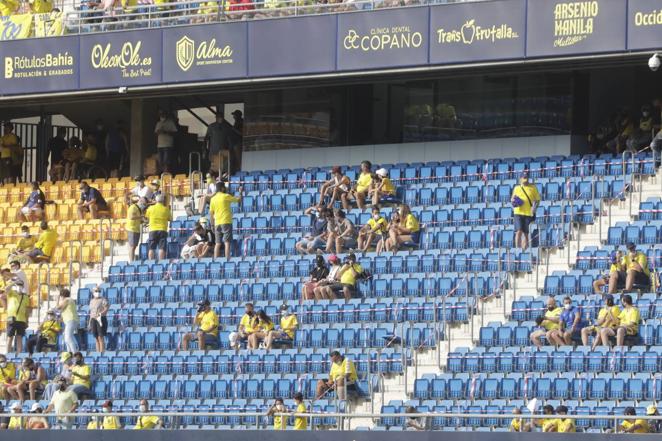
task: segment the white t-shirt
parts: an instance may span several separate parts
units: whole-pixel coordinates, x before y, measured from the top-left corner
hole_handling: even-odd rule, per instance
[[[78,402],[78,398],[75,392],[71,391],[64,391],[57,390],[54,394],[51,400],[51,404],[52,404],[56,414],[70,413],[70,412],[74,405]]]
[[[136,185],[131,191],[131,194],[141,198],[149,199],[151,198],[153,193],[151,188],[149,186],[145,185],[141,188]]]
[[[155,133],[157,133],[157,148],[163,148],[174,147],[174,134],[177,130],[175,123],[170,119],[166,118],[165,120],[159,120],[156,125],[155,129]],[[169,133],[159,133],[159,131],[164,131]]]

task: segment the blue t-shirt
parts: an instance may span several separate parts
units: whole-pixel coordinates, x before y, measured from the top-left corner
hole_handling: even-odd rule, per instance
[[[30,194],[27,200],[26,206],[29,208],[37,207],[42,208],[44,207],[44,201],[45,197],[42,191],[40,190],[35,190],[30,193]]]
[[[99,191],[95,188],[89,187],[87,191],[83,191],[81,194],[81,200],[86,203],[95,199],[98,206],[106,206],[106,202]]]
[[[570,309],[564,309],[561,314],[559,318],[560,322],[564,323],[566,331],[567,330],[571,329],[575,320],[576,314],[579,313],[581,318],[582,314],[581,308],[574,306]],[[584,322],[582,317],[579,322],[576,329],[578,330],[584,327]]]

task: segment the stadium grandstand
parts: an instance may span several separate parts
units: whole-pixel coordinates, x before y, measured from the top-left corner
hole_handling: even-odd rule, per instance
[[[66,429],[54,436],[91,436],[90,430],[158,430],[159,438],[219,435],[242,439],[265,429],[270,437],[363,440],[412,436],[510,440],[551,436],[627,438],[662,433],[658,404],[662,399],[662,89],[659,74],[662,33],[662,0],[279,0],[151,1],[0,0],[0,58],[4,67],[0,99],[0,433],[36,440],[35,429]]]

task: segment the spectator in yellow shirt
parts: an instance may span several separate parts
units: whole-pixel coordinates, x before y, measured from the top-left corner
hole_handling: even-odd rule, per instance
[[[372,175],[371,171],[372,165],[370,161],[365,160],[361,162],[361,171],[354,189],[341,195],[341,199],[344,210],[350,211],[351,207],[349,202],[351,199],[355,200],[359,209],[363,209],[365,205],[365,201],[372,184]]]
[[[68,368],[71,373],[72,385],[68,387],[68,391],[73,391],[79,398],[91,396],[92,380],[91,371],[91,367],[85,363],[82,353],[77,352],[73,354],[74,364]]]
[[[29,256],[33,263],[46,262],[50,262],[51,257],[58,240],[58,235],[56,231],[49,228],[47,222],[42,221],[40,225],[41,232],[33,250],[28,253]]]
[[[308,418],[303,416],[296,416],[299,414],[307,413],[308,409],[304,403],[304,398],[302,392],[296,392],[293,397],[296,405],[295,411],[294,426],[294,430],[307,430],[308,424]]]
[[[121,422],[117,416],[110,416],[108,415],[103,417],[102,426],[101,424],[101,429],[106,430],[117,430],[122,428]],[[105,414],[112,413],[113,409],[112,408],[113,404],[111,400],[107,400],[102,406],[101,411]]]
[[[148,246],[148,259],[155,259],[155,251],[159,249],[159,259],[163,261],[166,257],[166,253],[169,221],[173,219],[170,209],[164,205],[164,197],[162,194],[155,197],[156,203],[146,209],[145,216],[148,220],[149,231]]]
[[[385,218],[381,215],[379,206],[373,204],[371,217],[359,232],[357,245],[360,250],[366,253],[371,246],[382,241],[386,236],[388,232],[388,223]]]
[[[135,258],[135,252],[141,241],[142,224],[143,220],[143,214],[147,206],[147,201],[144,197],[132,196],[131,203],[128,208],[125,228],[127,232],[127,236],[129,249],[129,262],[133,262]]]
[[[37,241],[37,238],[31,235],[29,228],[26,224],[21,227],[21,237],[18,241],[14,250],[9,254],[8,261],[12,261],[15,260],[23,264],[27,264],[29,260],[28,254],[33,250],[35,245]]]
[[[8,362],[4,354],[0,354],[0,399],[6,399],[8,396],[7,389],[16,383],[16,365],[12,362]]]
[[[214,220],[215,232],[215,242],[214,257],[217,258],[221,256],[221,249],[223,245],[226,259],[230,259],[231,255],[231,248],[233,237],[233,219],[231,207],[231,203],[241,203],[241,198],[227,194],[225,185],[222,183],[217,183],[215,195],[210,199],[210,214]]]
[[[623,257],[622,264],[626,272],[625,291],[632,291],[636,284],[638,288],[646,290],[650,288],[650,272],[646,254],[637,250],[636,245],[628,242],[627,247],[628,252]]]
[[[624,346],[626,336],[633,337],[639,334],[640,312],[633,304],[632,297],[628,294],[626,294],[621,297],[621,303],[623,307],[618,318],[619,322],[617,328],[601,328],[601,335],[602,343],[611,347],[610,338],[616,336],[616,346]]]
[[[149,404],[147,400],[143,399],[140,403],[139,410],[141,414],[138,418],[134,430],[145,430],[158,429],[163,427],[163,422],[161,418],[157,416],[151,415],[146,415],[149,411]]]
[[[382,197],[390,197],[395,196],[396,190],[393,184],[388,175],[388,171],[383,168],[379,168],[375,173],[372,180],[372,187],[370,191],[372,199],[372,205],[374,206],[378,205]]]
[[[625,288],[626,276],[625,268],[622,262],[623,258],[623,254],[621,250],[613,252],[610,257],[611,264],[609,274],[599,278],[593,282],[594,293],[602,295],[604,286],[608,284],[608,294],[614,294],[617,290]]]
[[[257,317],[254,311],[254,307],[252,303],[246,303],[245,308],[245,313],[242,317],[237,331],[230,333],[229,338],[230,344],[233,349],[240,349],[240,342],[248,339],[252,333],[256,332],[257,324]]]
[[[554,418],[554,408],[550,405],[545,405],[542,410],[544,415],[548,418],[538,419],[535,420],[535,424],[541,428],[542,432],[548,433],[549,432],[556,432],[558,427],[558,420]]]
[[[510,428],[510,432],[527,432],[531,431],[531,425],[524,423],[522,419],[521,414],[521,408],[515,407],[512,412],[514,416],[511,421],[509,426]]]
[[[18,399],[21,403],[25,401],[26,392],[28,392],[30,400],[35,401],[37,394],[43,391],[47,381],[47,375],[45,369],[35,362],[30,358],[25,358],[22,363],[21,368],[18,373],[18,382],[7,388],[8,393],[13,399]]]
[[[647,420],[631,418],[623,420],[620,426],[620,432],[625,433],[635,433],[639,434],[650,433],[649,424]],[[624,415],[634,417],[636,416],[636,411],[634,407],[627,407],[624,411]]]
[[[23,337],[27,328],[28,322],[30,302],[29,296],[25,292],[24,282],[18,277],[3,269],[2,276],[5,281],[5,286],[3,291],[0,295],[0,305],[5,306],[7,317],[7,345],[8,351],[14,350],[18,353],[22,352],[23,348]]]
[[[404,243],[408,242],[418,244],[420,239],[420,226],[418,221],[411,211],[410,207],[405,204],[401,204],[397,216],[395,216],[389,228],[389,237],[385,242],[385,246],[386,250],[395,252],[399,250],[400,246]]]
[[[15,0],[0,0],[0,16],[4,17],[14,15],[12,14],[16,13],[19,7],[19,1]],[[5,124],[11,124],[10,122]]]
[[[552,331],[557,331],[560,327],[560,316],[563,310],[562,308],[557,306],[556,301],[552,296],[547,301],[547,308],[543,316],[539,317],[536,321],[538,328],[533,331],[530,336],[531,342],[538,348],[542,347],[541,337],[545,336],[548,343],[551,342]]]
[[[513,214],[514,228],[516,232],[515,240],[515,244],[523,250],[528,249],[529,239],[529,229],[530,225],[535,219],[536,210],[541,200],[539,193],[536,186],[529,182],[529,177],[527,171],[520,176],[520,184],[514,188],[511,198],[511,202],[513,207]]]
[[[275,326],[272,320],[266,313],[264,310],[259,310],[257,313],[257,318],[256,322],[255,331],[248,338],[248,349],[258,349],[260,342],[265,340],[269,333],[273,331]]]
[[[275,415],[278,413],[287,413],[287,408],[285,407],[283,399],[279,397],[275,399],[274,404],[269,408],[267,412],[267,416],[272,416],[274,423],[274,430],[286,430],[288,417],[287,415]]]
[[[556,424],[557,432],[560,433],[576,433],[576,427],[575,420],[568,418],[564,418],[568,413],[568,408],[563,405],[559,405],[556,410],[556,412],[559,417]]]
[[[195,333],[187,333],[183,335],[181,343],[181,350],[188,350],[189,342],[196,337],[198,341],[198,350],[204,350],[208,346],[216,347],[218,343],[218,332],[219,320],[217,314],[212,308],[209,300],[205,299],[197,304],[198,307],[196,316],[194,320],[194,325],[198,327]]]
[[[329,390],[335,390],[339,399],[345,400],[345,390],[351,386],[354,386],[358,378],[355,366],[353,362],[340,354],[338,351],[333,351],[330,355],[332,364],[328,380],[319,380],[317,384],[316,393],[316,400],[321,399]]]
[[[25,429],[25,423],[26,421],[24,417],[20,416],[11,416],[9,422],[7,429],[12,430],[20,430]],[[14,414],[21,415],[23,412],[21,404],[18,402],[14,402],[11,407],[11,413]]]
[[[363,268],[357,263],[355,254],[351,253],[346,258],[344,265],[339,271],[340,282],[343,288],[343,295],[347,301],[351,300],[357,293],[357,279],[363,272]]]
[[[13,133],[14,127],[11,122],[5,122],[3,127],[4,127],[3,135],[0,139],[0,177],[3,183],[12,183],[12,152],[19,143],[18,137]],[[4,15],[11,15],[11,13],[7,14],[7,12],[14,11],[15,9],[13,0],[3,0],[0,4],[0,12]]]
[[[267,335],[265,342],[265,347],[267,350],[271,349],[275,339],[284,340],[291,344],[293,343],[296,331],[299,324],[296,316],[293,311],[290,311],[288,305],[284,304],[280,307],[281,316],[280,323],[280,330],[271,330]]]
[[[48,0],[30,0],[30,6],[31,12],[35,14],[39,14],[50,13],[53,9],[53,5],[52,1]]]
[[[48,311],[46,319],[40,324],[38,333],[31,336],[27,342],[27,349],[29,354],[33,354],[35,352],[42,352],[45,346],[55,346],[57,342],[57,337],[62,329],[54,311]]]
[[[595,334],[595,339],[591,349],[593,350],[602,343],[601,329],[606,328],[616,329],[619,323],[619,318],[621,311],[619,307],[614,305],[614,299],[613,295],[609,294],[604,297],[605,302],[605,306],[601,308],[598,314],[597,320],[593,326],[588,326],[582,329],[581,336],[583,345],[588,346],[589,344],[589,337]]]

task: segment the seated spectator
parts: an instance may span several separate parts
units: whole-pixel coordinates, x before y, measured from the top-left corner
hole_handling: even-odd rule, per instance
[[[92,396],[91,387],[92,389],[92,384],[91,367],[85,363],[82,353],[78,352],[73,354],[73,364],[68,368],[71,372],[71,377],[72,383],[68,390],[73,392],[80,398]]]
[[[268,408],[266,415],[269,417],[273,417],[274,425],[274,430],[286,430],[288,417],[285,415],[275,415],[278,414],[287,413],[287,408],[285,407],[284,402],[282,398],[278,397],[275,400],[273,405]]]
[[[340,166],[334,166],[331,171],[331,178],[320,187],[320,199],[318,207],[320,209],[325,206],[332,209],[336,201],[342,200],[349,191],[351,184],[350,178],[344,175]],[[331,198],[328,204],[325,203],[328,196],[332,197]]]
[[[382,198],[389,197],[394,197],[396,193],[396,189],[393,184],[388,175],[388,171],[383,168],[379,168],[375,173],[372,179],[372,185],[370,190],[370,194],[373,207],[379,204]]]
[[[298,328],[298,321],[296,316],[293,311],[290,311],[288,305],[284,304],[280,307],[281,316],[280,323],[280,330],[271,330],[267,335],[264,346],[269,351],[272,347],[273,343],[275,339],[287,341],[293,344],[296,331]]]
[[[363,227],[359,230],[357,245],[359,250],[366,252],[373,245],[379,246],[379,244],[386,236],[388,232],[388,223],[385,218],[381,216],[379,207],[373,203],[372,212],[372,216]]]
[[[163,428],[164,424],[161,418],[157,416],[153,415],[146,415],[149,411],[149,404],[147,400],[143,399],[140,403],[139,410],[141,414],[138,418],[135,426],[133,430],[147,430],[158,429]]]
[[[246,303],[245,308],[245,313],[242,317],[237,331],[230,334],[229,339],[231,347],[236,350],[240,349],[240,345],[241,341],[247,341],[251,334],[255,332],[257,327],[257,317],[254,311],[253,303]]]
[[[105,351],[105,338],[107,334],[108,326],[107,314],[110,308],[109,302],[102,294],[101,290],[98,286],[93,289],[93,297],[90,301],[89,310],[89,318],[88,329],[95,339],[96,352],[101,353]]]
[[[215,247],[215,234],[211,225],[208,219],[204,217],[199,219],[199,223],[203,226],[204,230],[203,240],[198,244],[196,252],[198,257],[212,257]]]
[[[18,399],[22,404],[25,400],[26,392],[32,402],[37,399],[37,395],[42,393],[47,382],[47,375],[45,369],[35,362],[30,358],[25,358],[18,373],[18,381],[7,388],[7,393],[14,399]]]
[[[198,307],[196,316],[194,320],[194,324],[197,328],[195,333],[187,333],[183,335],[180,349],[186,351],[191,340],[197,338],[199,350],[205,350],[209,346],[215,347],[218,346],[218,332],[219,320],[217,314],[211,307],[210,301],[206,299],[197,304]]]
[[[103,417],[102,423],[100,429],[107,430],[115,430],[122,429],[122,424],[117,416],[111,416],[107,415]],[[113,405],[112,401],[108,400],[103,403],[101,410],[103,414],[113,413]]]
[[[620,433],[635,433],[639,434],[650,433],[650,429],[649,424],[647,420],[632,418],[628,418],[623,421],[620,426]],[[626,407],[624,410],[624,416],[632,417],[636,417],[636,411],[634,407]]]
[[[40,188],[39,183],[35,181],[32,184],[32,190],[25,203],[17,214],[18,220],[20,222],[25,221],[30,222],[41,221],[44,217],[44,208],[46,200],[44,193]]]
[[[125,226],[127,233],[127,241],[129,250],[128,257],[129,262],[134,262],[137,247],[140,245],[141,241],[142,226],[144,218],[144,214],[147,207],[147,199],[135,196],[131,196],[131,203],[128,208]]]
[[[9,394],[7,393],[7,389],[16,383],[16,365],[12,362],[7,361],[6,355],[0,353],[0,399],[4,400],[8,398]]]
[[[391,229],[395,228],[395,227],[400,225],[400,218],[399,209],[392,212],[390,221],[387,222],[387,234],[383,236],[382,240],[377,243],[376,248],[376,253],[379,255],[382,251],[386,250],[387,241],[388,241],[390,237],[390,233]]]
[[[565,418],[568,413],[568,408],[563,405],[559,405],[556,410],[556,412],[559,417],[557,420],[556,428],[556,432],[561,433],[575,433],[576,431],[575,419]]]
[[[230,19],[234,19],[238,20],[251,18],[253,14],[252,12],[255,8],[254,4],[254,0],[229,0],[226,7],[227,11],[227,15]]]
[[[31,412],[32,416],[28,417],[26,424],[26,429],[31,430],[46,430],[50,428],[48,421],[43,415],[43,409],[41,405],[37,402],[32,404],[31,408]]]
[[[319,281],[313,291],[315,299],[319,300],[328,299],[335,299],[334,291],[342,291],[342,285],[339,280],[339,272],[341,267],[339,258],[335,255],[328,256],[328,261],[331,265],[327,276]]]
[[[310,281],[303,283],[302,294],[302,302],[305,300],[311,300],[315,298],[314,293],[315,288],[317,288],[319,282],[327,277],[329,273],[329,269],[325,261],[323,256],[318,254],[315,260],[315,264],[310,274]]]
[[[355,384],[358,379],[356,368],[353,362],[340,354],[338,351],[333,351],[330,355],[332,364],[328,380],[319,380],[317,384],[315,400],[321,399],[330,391],[336,391],[339,400],[345,400],[345,391]]]
[[[30,0],[29,3],[30,7],[30,11],[35,14],[42,14],[49,13],[53,11],[53,2],[50,0]]]
[[[627,149],[633,152],[638,151],[642,147],[650,145],[653,133],[654,119],[652,114],[650,105],[647,104],[641,107],[641,115],[638,124],[627,139],[626,143]]]
[[[49,310],[45,320],[40,324],[39,331],[28,338],[27,343],[27,349],[29,354],[31,355],[35,352],[43,352],[45,347],[56,347],[57,343],[57,338],[62,329],[54,310]]]
[[[340,282],[342,286],[342,290],[345,300],[349,301],[351,298],[356,297],[358,293],[357,286],[357,280],[364,275],[363,268],[357,262],[355,254],[351,253],[346,257],[345,263],[342,268],[339,270],[338,275],[340,278]]]
[[[69,429],[73,428],[74,418],[72,417],[61,416],[64,414],[74,413],[78,407],[78,396],[72,389],[67,387],[67,383],[65,379],[60,379],[57,390],[54,394],[45,412],[45,414],[55,410],[57,421],[61,429]]]
[[[81,174],[87,173],[91,167],[95,166],[98,158],[98,150],[97,139],[94,135],[90,134],[83,137],[82,156],[79,162],[78,167],[82,170]],[[116,164],[116,160],[112,157],[107,158],[109,167],[110,167],[111,177],[115,169],[113,168]]]
[[[361,172],[357,180],[356,186],[351,191],[343,193],[341,197],[342,204],[344,209],[349,211],[351,208],[349,204],[350,200],[355,200],[359,209],[363,209],[365,205],[365,201],[368,195],[368,193],[372,184],[371,162],[366,160],[361,162]]]
[[[409,405],[405,411],[405,413],[408,415],[406,420],[405,427],[406,430],[421,431],[425,431],[425,422],[421,420],[425,418],[413,416],[418,413],[415,407]]]
[[[544,419],[540,419],[534,420],[541,428],[543,432],[547,433],[552,432],[556,432],[558,428],[558,420],[555,418],[553,418],[554,414],[554,408],[550,405],[544,405],[543,408],[543,415],[548,417]]]
[[[635,130],[634,124],[627,111],[625,111],[617,118],[616,136],[605,144],[606,149],[611,152],[619,154],[625,150],[626,146],[626,142]]]
[[[69,140],[69,146],[63,151],[62,156],[63,158],[60,166],[63,168],[62,176],[62,180],[67,181],[74,180],[77,175],[77,168],[83,156],[82,142],[77,136],[72,136]]]
[[[622,265],[626,271],[625,291],[632,291],[635,285],[640,289],[649,289],[651,284],[649,267],[646,254],[637,250],[636,245],[628,242],[627,247],[628,252],[623,256]]]
[[[357,236],[358,234],[352,221],[347,218],[345,212],[342,210],[336,210],[335,215],[335,227],[333,231],[328,234],[326,252],[329,253],[342,253],[345,248],[350,249],[356,248],[357,244]]]
[[[46,222],[42,221],[40,225],[41,233],[33,249],[27,254],[33,263],[50,262],[51,257],[58,240],[58,235],[56,231],[50,228]]]
[[[582,316],[582,311],[581,307],[571,305],[573,300],[569,297],[565,297],[563,301],[563,306],[564,308],[559,317],[559,328],[550,334],[550,343],[560,346],[565,345],[572,345],[572,339],[579,340],[581,336],[581,332],[585,325]]]
[[[622,251],[616,251],[611,254],[610,258],[611,264],[609,274],[598,279],[593,282],[594,293],[602,295],[604,286],[608,284],[608,294],[612,294],[619,290],[625,289],[625,283],[626,277],[625,268],[622,263],[623,255]]]
[[[257,314],[257,318],[256,323],[255,330],[248,338],[248,349],[258,349],[261,342],[265,340],[267,336],[275,327],[273,322],[264,310],[259,310]]]
[[[30,300],[29,296],[26,294],[23,282],[20,278],[13,276],[4,269],[1,274],[5,280],[5,284],[4,288],[0,294],[0,305],[6,310],[7,320],[7,348],[8,352],[14,351],[20,354],[23,350],[23,338],[25,335],[28,323]]]
[[[656,434],[662,433],[662,419],[657,419],[653,420],[648,420],[649,428],[649,433],[658,433]],[[646,416],[659,416],[658,410],[655,404],[652,404],[647,407],[646,412]]]
[[[135,196],[136,200],[143,198],[147,200],[151,200],[153,196],[153,192],[150,186],[145,185],[145,177],[141,175],[135,177],[136,185],[125,195],[125,199],[127,204],[131,202]]]
[[[206,230],[200,223],[196,223],[192,234],[183,245],[180,255],[181,259],[188,259],[200,257],[198,254],[198,246],[202,243],[207,240]]]
[[[85,218],[85,213],[89,212],[91,216],[91,219],[98,219],[100,216],[100,212],[104,211],[108,211],[108,206],[105,200],[97,188],[92,187],[86,182],[82,182],[80,185],[81,196],[78,202],[78,212],[80,220]]]
[[[636,337],[639,331],[640,313],[638,309],[633,306],[633,301],[631,296],[626,294],[621,297],[621,303],[623,307],[618,317],[619,321],[618,325],[615,329],[610,327],[603,327],[601,330],[601,339],[603,344],[611,346],[610,338],[616,336],[616,346],[624,346],[625,341],[625,337]]]
[[[552,343],[551,337],[553,332],[559,329],[560,316],[563,309],[557,306],[554,297],[550,297],[547,302],[547,308],[543,316],[539,317],[536,321],[538,328],[533,331],[530,336],[531,342],[538,348],[542,347],[541,337],[545,336],[548,343]]]
[[[26,224],[21,227],[21,237],[15,247],[11,252],[8,257],[8,261],[17,261],[24,264],[30,261],[28,255],[34,248],[37,239],[30,234],[29,228]]]
[[[0,16],[7,17],[15,14],[18,10],[20,6],[20,2],[17,0],[5,0],[0,3]]]
[[[385,247],[387,251],[397,252],[403,243],[412,242],[418,244],[420,237],[420,228],[419,223],[415,216],[411,212],[410,208],[407,204],[402,204],[399,209],[399,221],[390,225],[389,232],[389,237],[385,242]]]
[[[72,354],[69,352],[64,352],[60,354],[59,361],[60,370],[58,374],[54,376],[52,380],[45,387],[43,395],[43,400],[50,401],[55,393],[60,387],[60,383],[64,380],[65,386],[70,383],[71,377],[71,372],[70,367],[73,363]]]
[[[148,221],[149,236],[148,243],[148,259],[153,260],[156,256],[156,250],[158,249],[158,259],[163,261],[166,257],[168,232],[169,223],[172,219],[171,211],[168,207],[164,205],[164,195],[158,195],[155,200],[155,204],[147,208],[145,215]]]
[[[621,310],[618,306],[614,305],[614,296],[610,294],[604,297],[605,302],[605,306],[601,308],[598,313],[597,320],[593,326],[588,326],[582,329],[581,334],[582,342],[584,346],[589,346],[589,338],[591,335],[595,335],[595,339],[591,349],[592,351],[602,343],[601,330],[605,328],[609,328],[614,330],[618,327],[620,314]]]
[[[23,416],[11,416],[9,422],[7,429],[12,430],[22,430],[26,428],[25,423],[27,422]],[[11,414],[16,415],[23,415],[23,410],[21,405],[19,402],[15,402],[10,406]]]
[[[512,412],[514,416],[509,424],[510,432],[527,432],[531,430],[531,426],[528,424],[523,422],[521,415],[522,413],[520,408],[515,407]]]
[[[311,221],[312,227],[311,231],[304,236],[301,241],[297,242],[295,246],[296,251],[301,254],[311,254],[326,247],[328,232],[327,233],[329,219],[333,217],[333,213],[325,207],[319,208],[315,207],[311,207],[305,210],[304,215],[311,215]]]

